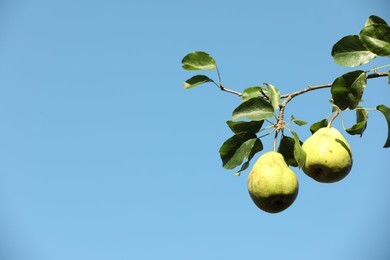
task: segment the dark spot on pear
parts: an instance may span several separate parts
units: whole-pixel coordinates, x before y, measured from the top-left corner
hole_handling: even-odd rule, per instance
[[[324,173],[323,169],[318,167],[314,167],[316,168],[313,168],[312,175],[313,173],[313,177],[317,178],[322,176]]]

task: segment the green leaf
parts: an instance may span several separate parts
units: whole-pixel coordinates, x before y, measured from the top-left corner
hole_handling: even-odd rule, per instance
[[[264,120],[274,115],[274,110],[271,104],[260,97],[256,97],[258,98],[253,98],[246,101],[242,103],[233,111],[232,115],[232,119],[235,120],[241,118],[247,118],[250,120],[255,121],[259,121]]]
[[[263,145],[259,138],[258,140],[257,137],[250,152],[248,158],[248,162],[253,158],[255,154],[263,150]]]
[[[282,140],[281,138],[280,144],[278,148],[278,152],[282,154],[287,164],[291,166],[296,167],[298,166],[298,164],[294,156],[294,151],[295,139],[291,137],[285,136],[283,134]],[[302,142],[299,143],[302,144]]]
[[[293,120],[292,122],[298,125],[298,126],[302,126],[307,124],[307,122],[306,121],[298,120]]]
[[[356,122],[358,122],[367,121],[368,119],[368,114],[367,110],[364,109],[360,107],[357,109],[356,110]]]
[[[183,83],[183,87],[187,89],[197,86],[204,83],[210,82],[214,82],[213,80],[204,75],[197,75],[195,76],[194,76]]]
[[[299,138],[297,134],[293,131],[291,131],[294,137],[294,157],[297,163],[299,168],[302,168],[304,165],[306,161],[306,152],[303,150],[301,145],[302,143]]]
[[[366,128],[367,124],[367,122],[360,122],[355,124],[350,128],[346,129],[346,132],[351,135],[358,135],[362,136],[362,135]]]
[[[270,84],[264,83],[264,85],[266,85],[268,89],[269,99],[272,106],[274,110],[277,110],[279,108],[280,102],[280,93],[278,89],[274,86]]]
[[[242,102],[244,102],[250,99],[255,97],[259,97],[260,93],[260,90],[263,88],[256,86],[252,87],[251,87],[244,90],[242,94]]]
[[[366,84],[367,80],[367,76],[365,72],[360,70],[356,70],[358,71],[353,71],[345,74],[337,78],[333,83],[331,89],[332,96],[334,104],[338,106],[341,110],[350,109],[355,109],[361,100]]]
[[[240,176],[242,171],[246,170],[249,166],[250,164],[250,162],[249,161],[245,161],[247,162],[243,163],[240,169],[241,170],[239,170],[233,175],[237,176]]]
[[[327,127],[328,123],[328,120],[327,119],[323,119],[323,120],[317,122],[311,125],[310,128],[311,133],[314,134],[317,130],[321,129],[319,128]]]
[[[217,68],[216,62],[215,61],[208,53],[199,51],[195,51],[197,52],[192,52],[186,55],[182,60],[182,65],[183,69],[188,70],[212,70]]]
[[[236,176],[240,176],[241,172],[245,170],[249,167],[250,163],[250,161],[256,153],[261,152],[259,151],[263,150],[263,146],[260,140],[258,139],[257,138],[248,157],[248,160],[244,163],[242,165],[240,169],[240,170],[235,173]]]
[[[359,35],[360,40],[361,40],[366,48],[372,52],[380,56],[390,56],[390,28],[388,25],[380,24],[372,24],[363,28]]]
[[[244,159],[249,157],[253,154],[259,150],[262,150],[262,145],[261,141],[257,138],[255,134],[243,133],[245,134],[237,134],[233,136],[224,142],[219,151],[223,163],[223,167],[227,169],[232,169],[238,166],[242,163]]]
[[[350,67],[355,67],[367,63],[376,57],[376,54],[373,53],[365,47],[357,35],[350,35],[344,37],[340,40],[333,46],[331,54],[335,62],[340,65]]]
[[[305,121],[295,119],[293,115],[291,117],[291,122],[292,122],[299,126],[302,126],[307,124],[307,122]]]
[[[231,130],[235,133],[237,134],[240,133],[258,133],[262,126],[264,121],[252,121],[248,122],[244,121],[239,121],[235,122],[230,120],[226,122]]]
[[[379,17],[374,15],[373,15],[371,16],[367,19],[367,20],[365,24],[365,27],[373,24],[380,24],[387,25],[386,21]]]
[[[362,136],[367,126],[368,117],[368,113],[365,109],[361,108],[357,109],[356,110],[356,124],[354,124],[351,128],[345,129],[347,130],[345,131],[351,135],[360,135],[360,137]]]
[[[377,106],[377,110],[381,112],[384,115],[388,125],[388,134],[386,142],[384,146],[384,148],[386,148],[390,147],[390,108],[382,104]]]

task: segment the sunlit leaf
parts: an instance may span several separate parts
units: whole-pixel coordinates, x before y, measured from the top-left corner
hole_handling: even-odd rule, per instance
[[[213,80],[204,75],[197,75],[195,76],[194,76],[183,83],[183,87],[187,89],[197,86],[204,83],[210,82],[214,82]]]
[[[386,148],[390,147],[390,108],[382,104],[377,106],[377,110],[379,111],[384,115],[388,125],[388,133],[386,142],[384,146],[384,148]]]
[[[274,110],[271,104],[260,97],[256,98],[252,98],[242,103],[233,111],[232,115],[232,119],[235,120],[241,118],[247,118],[254,121],[259,121],[264,120],[274,115]]]
[[[250,161],[254,156],[254,155],[263,150],[263,145],[261,141],[259,141],[261,140],[256,138],[256,139],[250,152],[248,157],[248,161]]]
[[[241,166],[240,170],[238,170],[235,174],[236,176],[240,176],[241,172],[245,170],[249,167],[250,163],[250,161],[256,153],[257,153],[263,150],[263,146],[260,140],[258,139],[257,138],[248,157],[248,160],[244,163]]]
[[[327,127],[328,123],[328,120],[326,119],[324,119],[315,123],[310,126],[310,130],[312,134],[314,133],[321,128],[326,127]]]
[[[260,140],[258,140],[255,134],[243,133],[245,134],[237,134],[233,136],[224,142],[220,149],[220,155],[223,163],[223,167],[227,169],[232,169],[238,166],[242,163],[244,159],[249,157],[260,149],[262,151],[262,145]]]
[[[282,140],[281,138],[280,144],[278,148],[278,152],[282,154],[287,164],[291,166],[296,167],[298,166],[298,164],[294,156],[294,151],[295,139],[291,137],[285,136],[283,134]],[[302,143],[303,142],[299,143],[302,144]]]
[[[370,61],[376,57],[376,55],[365,47],[357,35],[351,35],[344,37],[340,40],[333,46],[331,54],[335,62],[340,65],[349,67],[353,67],[368,63]]]
[[[190,70],[211,70],[216,69],[217,66],[215,61],[208,53],[200,51],[195,51],[197,52],[192,52],[186,55],[182,60],[182,65],[183,69]]]
[[[274,110],[277,110],[279,108],[280,102],[280,93],[278,89],[274,86],[270,84],[266,83],[263,83],[267,86],[268,90],[269,99],[272,106]]]
[[[255,97],[259,97],[260,93],[260,90],[263,88],[256,86],[245,89],[242,93],[242,102],[244,102],[250,99]]]
[[[295,119],[294,116],[291,116],[291,122],[292,122],[299,126],[302,126],[307,124],[307,122],[302,120]]]
[[[371,16],[367,19],[367,20],[365,24],[365,27],[373,24],[380,24],[387,25],[386,21],[379,17],[374,15],[373,15]]]
[[[361,100],[366,84],[367,80],[367,76],[365,72],[360,70],[356,70],[358,71],[353,71],[345,74],[337,78],[333,83],[331,89],[332,96],[334,104],[338,106],[341,110],[350,109],[355,109]]]
[[[307,122],[306,121],[298,120],[293,120],[292,122],[298,125],[298,126],[302,126],[307,124]]]
[[[305,165],[306,159],[306,152],[303,150],[301,145],[302,143],[299,138],[297,134],[293,131],[291,131],[294,137],[294,157],[297,163],[299,168],[301,168]]]
[[[363,28],[359,35],[360,40],[361,40],[366,48],[372,52],[380,56],[390,56],[390,28],[388,25],[380,24],[372,24]]]
[[[237,134],[240,133],[258,133],[262,126],[264,121],[252,121],[248,122],[244,121],[232,121],[230,120],[226,122],[231,130],[235,133]]]

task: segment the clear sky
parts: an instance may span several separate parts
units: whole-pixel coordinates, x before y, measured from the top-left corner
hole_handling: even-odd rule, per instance
[[[333,260],[388,259],[390,235],[389,168],[390,149],[383,149],[387,134],[386,120],[379,112],[371,111],[367,129],[362,138],[345,134],[353,150],[354,164],[351,174],[340,182],[328,185],[315,182],[295,168],[300,184],[300,192],[294,204],[284,212],[274,215],[260,211],[251,201],[246,186],[248,170],[239,177],[222,168],[218,152],[220,145],[232,135],[225,122],[230,119],[232,110],[241,102],[238,97],[221,91],[209,84],[189,90],[182,89],[182,82],[195,74],[181,69],[181,58],[190,51],[200,50],[210,53],[218,63],[225,86],[240,91],[248,87],[266,82],[277,86],[284,94],[312,85],[332,82],[335,78],[352,69],[335,65],[330,54],[333,44],[345,35],[358,34],[368,16],[375,14],[390,22],[390,5],[388,0],[268,1],[190,1],[168,0],[164,1],[34,0],[1,0],[0,5],[0,255],[2,260],[98,260],[157,259],[161,260],[236,259],[302,259]],[[286,114],[313,123],[329,115],[329,90],[320,90],[294,99],[287,108]],[[363,99],[365,108],[383,104],[390,106],[390,88],[385,78],[370,80]],[[345,112],[345,125],[352,126],[354,119],[354,112]],[[310,135],[307,128],[292,127],[304,139]],[[363,70],[389,63],[388,59],[378,59]],[[264,140],[265,151],[272,150],[272,137]],[[341,118],[334,125],[341,130]],[[216,78],[215,72],[208,76]]]

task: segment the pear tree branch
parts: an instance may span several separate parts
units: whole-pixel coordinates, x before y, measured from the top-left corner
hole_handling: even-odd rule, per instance
[[[308,86],[307,88],[294,92],[287,94],[281,95],[281,98],[286,98],[290,96],[294,97],[310,91],[311,91],[324,88],[328,88],[332,86],[332,83],[327,83],[329,84],[325,84],[313,86]],[[384,77],[389,75],[389,72],[385,72],[377,73],[379,72],[375,73],[374,73],[367,75],[367,79],[377,78],[380,77]]]
[[[312,86],[308,86],[307,88],[297,91],[287,94],[281,95],[280,98],[282,99],[287,98],[290,96],[292,98],[307,92],[315,90],[324,88],[328,88],[332,86],[332,83],[327,83],[329,84],[324,84]],[[377,78],[381,77],[385,77],[389,75],[389,72],[377,72],[367,75],[367,79]],[[226,88],[222,84],[218,86],[222,92],[223,91],[242,97],[242,93],[241,92]],[[266,97],[265,93],[261,93]]]
[[[281,95],[280,99],[281,98],[284,98],[284,100],[279,106],[279,114],[277,118],[277,122],[275,126],[276,134],[275,133],[275,138],[276,140],[278,134],[284,127],[285,126],[284,117],[285,108],[288,102],[289,102],[295,97],[302,94],[315,90],[332,87],[331,86],[333,85],[330,83],[326,84],[325,84],[313,86],[308,86],[307,88],[288,94]],[[367,75],[367,79],[369,79],[388,76],[390,72],[382,72],[380,73],[377,72]],[[332,120],[333,121],[335,117],[337,117],[338,113],[338,111],[335,116]]]
[[[285,110],[286,105],[295,97],[311,91],[312,91],[325,88],[330,88],[332,85],[332,83],[327,83],[329,84],[324,84],[312,86],[309,86],[305,88],[288,94],[284,94],[280,96],[280,98],[285,100],[279,105],[279,113],[277,119],[277,123],[274,125],[275,129],[275,141],[278,135],[278,134],[285,126],[284,118]],[[370,74],[367,75],[367,79],[371,79],[376,78],[389,76],[389,72],[378,72],[374,71],[374,73]],[[241,97],[242,93],[237,91],[226,88],[221,84],[219,86],[220,90],[233,94],[234,94]],[[261,89],[261,93],[265,98],[269,98],[268,97]]]
[[[221,91],[224,91],[229,93],[234,94],[241,97],[242,95],[242,93],[237,91],[226,88],[221,84],[220,83],[219,87]]]

